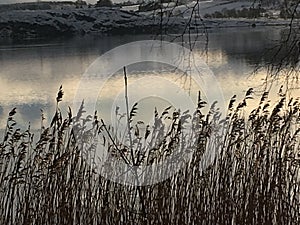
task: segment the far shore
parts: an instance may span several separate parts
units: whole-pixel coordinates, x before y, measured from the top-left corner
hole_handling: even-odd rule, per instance
[[[90,9],[71,9],[65,10],[60,9],[54,10],[38,10],[32,11],[24,10],[0,12],[0,39],[21,39],[44,38],[69,37],[91,35],[111,35],[134,34],[159,34],[163,27],[163,31],[168,33],[197,32],[206,29],[212,29],[242,27],[246,27],[253,28],[261,26],[289,26],[291,20],[260,18],[253,19],[239,18],[209,18],[211,19],[201,18],[193,19],[187,27],[189,19],[180,17],[163,17],[162,24],[160,18],[151,16],[142,15],[135,13],[124,11],[118,8],[92,8]]]

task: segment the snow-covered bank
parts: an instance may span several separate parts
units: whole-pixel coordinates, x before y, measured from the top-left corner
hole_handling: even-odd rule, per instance
[[[219,19],[213,18],[215,19],[205,19],[203,23],[204,23],[206,28],[218,28],[237,27],[253,27],[251,28],[258,26],[287,26],[290,22],[289,20],[279,19],[265,19],[267,18],[251,19],[242,18],[236,19]]]
[[[0,38],[29,38],[46,37],[69,36],[95,34],[128,34],[141,33],[156,34],[160,28],[160,21],[159,17],[153,17],[153,15],[144,15],[123,11],[118,8],[90,8],[92,9],[44,10],[37,10],[31,11],[27,10],[9,11],[0,13]],[[273,20],[261,19],[257,20],[251,19],[205,19],[201,22],[200,19],[193,19],[191,23],[190,29],[203,28],[203,27],[210,28],[239,27],[252,26],[255,22],[256,26],[263,25],[285,25],[290,21],[280,20]],[[176,17],[164,18],[163,27],[167,29],[170,33],[182,32],[188,22],[188,18]]]
[[[145,27],[152,25],[146,21],[144,16],[122,11],[114,8],[94,8],[92,9],[52,10],[37,10],[33,11],[23,10],[4,12],[0,13],[0,36],[5,37],[19,38],[28,37],[45,37],[62,35],[65,36],[71,36],[80,34],[99,33],[107,33],[122,32],[125,28],[129,30],[136,29],[142,32]]]

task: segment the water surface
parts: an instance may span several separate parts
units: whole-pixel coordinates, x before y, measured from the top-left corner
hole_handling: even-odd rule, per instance
[[[23,125],[27,125],[29,121],[33,127],[39,129],[41,108],[49,119],[53,113],[55,108],[55,99],[59,86],[62,85],[65,93],[62,104],[62,112],[66,113],[68,105],[72,106],[73,100],[83,73],[100,56],[111,49],[120,45],[134,41],[151,39],[153,37],[140,35],[78,38],[63,40],[36,40],[24,42],[1,42],[0,48],[0,124],[3,128],[10,108],[17,107],[18,114],[16,119]],[[228,101],[231,96],[236,94],[242,97],[249,87],[258,87],[262,82],[264,71],[255,76],[251,75],[258,62],[263,64],[270,61],[273,56],[265,51],[275,46],[275,40],[279,38],[282,32],[277,28],[244,28],[240,29],[222,29],[209,32],[208,52],[206,47],[205,36],[191,37],[195,44],[193,52],[202,56],[216,77],[219,84],[223,90],[225,100]],[[140,79],[154,75],[163,77],[180,85],[195,101],[199,87],[172,70],[173,68],[153,63],[145,63],[127,66],[129,85]],[[124,92],[124,82],[121,70],[116,75],[109,79],[99,95],[98,110],[104,117],[112,111],[111,107],[115,97]],[[151,116],[154,106],[161,109],[170,103],[159,97],[148,97],[140,101],[139,107],[141,115]],[[164,85],[154,79],[149,79],[148,85],[164,90],[165,94],[171,93],[170,87]],[[128,56],[134,53],[128,52]],[[187,37],[184,42],[188,41]]]

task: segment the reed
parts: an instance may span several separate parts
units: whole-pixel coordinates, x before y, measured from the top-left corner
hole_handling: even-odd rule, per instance
[[[300,224],[300,151],[299,147],[300,121],[299,104],[298,100],[281,95],[273,108],[266,92],[262,95],[258,106],[250,112],[246,114],[247,102],[251,100],[253,90],[249,89],[241,103],[236,103],[235,96],[231,99],[226,117],[222,119],[214,103],[207,114],[201,113],[207,105],[199,96],[197,109],[192,113],[173,110],[169,107],[161,113],[155,111],[153,124],[145,124],[140,121],[133,121],[138,109],[137,103],[124,114],[116,110],[117,124],[113,127],[98,118],[97,114],[85,116],[84,103],[74,116],[70,108],[67,117],[63,118],[59,105],[64,93],[61,86],[56,99],[57,106],[54,116],[49,126],[45,126],[42,115],[41,134],[36,142],[29,127],[24,132],[19,129],[15,120],[16,108],[9,113],[5,132],[0,148],[0,224],[6,225],[19,224],[51,225],[58,224],[181,224]],[[179,171],[164,181],[144,186],[123,185],[105,178],[98,173],[95,152],[98,146],[109,152],[110,162],[122,162],[128,165],[142,166],[162,162],[172,155],[181,156],[188,149],[193,154]],[[218,153],[210,165],[202,170],[205,151],[215,149]],[[123,121],[128,128],[122,131],[118,127]],[[119,164],[108,163],[103,169],[108,169]]]

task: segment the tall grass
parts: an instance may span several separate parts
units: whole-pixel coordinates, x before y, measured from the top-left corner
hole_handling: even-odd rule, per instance
[[[42,115],[41,134],[36,142],[29,127],[25,132],[18,129],[14,119],[16,108],[9,113],[5,133],[0,146],[0,224],[33,224],[37,225],[70,224],[225,224],[300,224],[300,151],[299,147],[300,117],[298,99],[289,99],[284,95],[279,96],[277,103],[272,107],[267,92],[263,94],[257,107],[250,113],[246,113],[247,102],[252,101],[252,88],[247,93],[241,103],[236,103],[235,96],[231,99],[226,118],[222,120],[214,104],[206,115],[201,112],[207,105],[199,96],[197,109],[191,114],[168,108],[160,114],[155,110],[153,124],[146,125],[139,121],[133,122],[139,106],[135,105],[123,115],[116,110],[117,122],[122,123],[123,118],[128,128],[125,133],[118,130],[118,124],[113,127],[97,117],[97,113],[93,116],[85,116],[84,103],[75,116],[69,107],[67,118],[64,118],[58,105],[64,95],[61,87],[56,99],[57,107],[50,125],[46,126]],[[181,170],[162,182],[144,186],[123,185],[109,180],[100,175],[95,156],[98,144],[109,152],[111,159],[119,160],[129,165],[148,165],[166,160],[173,153],[179,157],[186,149],[193,153]],[[210,165],[203,170],[203,160],[206,150],[216,149],[218,153]],[[108,169],[116,164],[105,164],[104,169]]]

